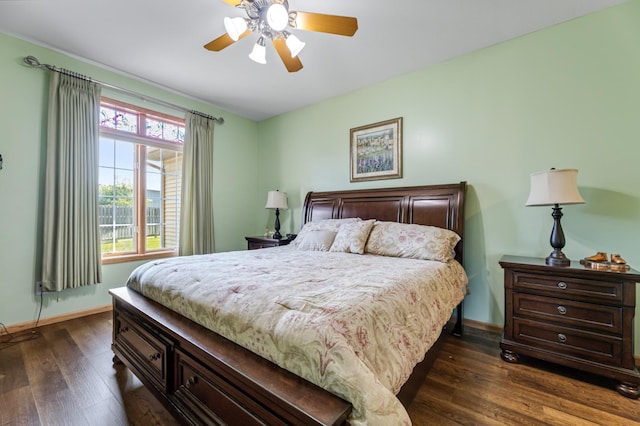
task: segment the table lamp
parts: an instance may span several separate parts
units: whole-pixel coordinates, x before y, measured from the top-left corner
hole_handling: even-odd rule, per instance
[[[274,240],[283,238],[279,231],[280,230],[279,211],[281,209],[288,209],[287,200],[287,193],[276,190],[274,191],[269,191],[267,201],[265,208],[268,209],[275,209],[275,215],[276,217],[274,227],[275,231],[273,235]]]
[[[531,173],[530,190],[529,198],[526,203],[527,206],[552,206],[554,223],[550,239],[550,243],[554,250],[545,260],[546,264],[556,266],[570,266],[570,261],[561,250],[565,245],[565,239],[560,220],[563,215],[560,205],[581,204],[585,202],[578,190],[577,181],[577,169],[552,169],[546,171]]]

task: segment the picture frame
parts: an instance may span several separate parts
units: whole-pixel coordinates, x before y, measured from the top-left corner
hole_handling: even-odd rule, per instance
[[[399,178],[402,178],[402,127],[403,121],[402,117],[396,118],[350,129],[350,182]]]

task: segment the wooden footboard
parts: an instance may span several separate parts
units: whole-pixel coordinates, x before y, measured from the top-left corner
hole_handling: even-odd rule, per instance
[[[126,287],[109,290],[113,298],[113,341],[114,363],[123,362],[177,418],[186,424],[275,425],[346,425],[352,407],[349,403],[168,309]],[[401,403],[408,405],[415,395],[436,357],[445,335],[456,329],[455,313],[439,339],[398,394]]]
[[[341,399],[189,320],[127,288],[111,289],[113,300],[113,350],[117,361],[123,362],[155,395],[178,418],[189,424],[286,425],[344,425],[351,411],[351,405]]]

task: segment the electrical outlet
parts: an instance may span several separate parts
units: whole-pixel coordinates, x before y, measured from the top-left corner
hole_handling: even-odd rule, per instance
[[[40,296],[43,292],[43,287],[42,282],[36,282],[35,289],[35,294],[36,296]]]

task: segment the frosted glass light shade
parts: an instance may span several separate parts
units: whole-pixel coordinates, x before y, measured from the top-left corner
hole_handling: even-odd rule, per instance
[[[224,19],[224,25],[227,33],[234,41],[238,41],[240,35],[244,33],[247,29],[247,23],[245,19],[241,17],[232,18],[226,17]]]
[[[254,46],[251,53],[249,54],[249,58],[258,63],[262,64],[266,64],[266,50],[262,36]]]
[[[299,40],[296,36],[292,34],[288,34],[286,37],[286,44],[289,49],[291,53],[292,58],[297,56],[302,50],[305,46],[305,43]]]
[[[268,209],[288,209],[287,198],[287,193],[278,191],[269,191],[267,201],[265,208]]]
[[[285,29],[288,24],[288,13],[286,8],[282,4],[276,3],[269,6],[266,13],[266,17],[268,25],[275,31],[281,31]]]
[[[577,204],[586,203],[579,192],[577,184],[577,169],[553,169],[530,174],[530,192],[529,197],[526,203],[527,206],[539,206]]]

